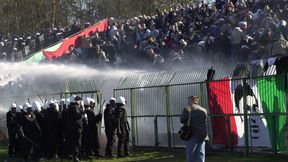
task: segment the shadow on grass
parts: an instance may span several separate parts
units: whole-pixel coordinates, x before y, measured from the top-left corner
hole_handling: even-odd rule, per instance
[[[171,151],[170,151],[166,149],[148,149],[136,148],[138,149],[131,152],[131,156],[124,158],[116,159],[118,158],[111,159],[107,159],[103,158],[92,160],[82,160],[82,162],[185,162],[185,151],[182,149],[178,149]],[[280,155],[274,156],[270,155],[252,155],[249,157],[244,157],[246,156],[240,154],[216,153],[209,153],[206,158],[206,162],[275,162],[288,162],[288,158],[287,154],[285,155]],[[0,162],[4,162],[5,159],[8,162],[19,162],[22,160],[15,158],[8,158],[7,151],[7,145],[0,145]],[[50,160],[49,162],[71,162],[71,159],[70,161],[66,160],[62,160],[54,161]]]

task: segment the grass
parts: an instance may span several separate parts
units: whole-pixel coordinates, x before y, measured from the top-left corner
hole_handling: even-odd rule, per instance
[[[117,158],[109,160],[103,158],[92,160],[83,160],[83,162],[137,162],[185,162],[185,154],[184,150],[180,149],[175,150],[172,152],[167,150],[161,149],[155,150],[157,149],[150,149],[144,148],[146,149],[138,149],[132,152],[130,157],[118,159]],[[288,156],[282,155],[273,156],[269,155],[252,155],[248,157],[246,157],[240,154],[217,153],[208,153],[206,157],[206,162],[288,162]],[[22,161],[20,159],[12,158],[8,158],[7,151],[7,149],[4,145],[0,146],[0,162],[2,162],[5,160],[8,162],[18,162]],[[70,162],[72,161],[64,160],[60,160],[59,161],[66,162]],[[48,162],[52,162],[54,161],[50,161]]]

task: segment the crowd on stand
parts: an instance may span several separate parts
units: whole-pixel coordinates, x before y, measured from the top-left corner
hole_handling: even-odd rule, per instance
[[[87,37],[82,40],[82,47],[75,49],[71,48],[71,52],[61,58],[56,59],[55,61],[76,62],[84,63],[94,66],[108,64],[112,66],[122,64],[126,66],[134,66],[147,62],[151,65],[158,66],[175,64],[192,59],[196,60],[200,57],[212,61],[221,61],[227,63],[247,62],[253,60],[264,59],[286,55],[288,52],[288,37],[286,19],[287,21],[288,1],[282,0],[275,1],[269,0],[231,0],[229,3],[224,0],[216,0],[215,4],[211,6],[204,4],[198,6],[178,5],[168,10],[156,10],[157,14],[152,16],[147,16],[143,15],[129,19],[121,20],[110,18],[107,31],[103,33],[95,33],[92,37]]]
[[[178,5],[166,10],[157,10],[156,15],[150,16],[143,15],[125,20],[117,20],[109,17],[107,30],[103,32],[96,32],[89,36],[81,38],[81,46],[77,48],[70,46],[69,51],[61,56],[49,61],[59,63],[81,63],[96,67],[107,66],[140,66],[144,64],[151,66],[159,67],[180,64],[188,60],[196,60],[201,57],[211,61],[220,61],[228,63],[247,62],[261,59],[276,58],[287,58],[288,50],[288,33],[287,22],[288,0],[217,0],[211,7],[205,4],[193,5]],[[20,105],[12,104],[11,109],[7,114],[7,123],[9,138],[9,155],[19,157],[26,161],[30,158],[37,161],[42,158],[53,159],[72,159],[76,162],[81,158],[91,158],[100,156],[99,149],[98,127],[102,117],[102,113],[95,114],[95,102],[91,99],[86,99],[82,102],[79,96],[71,96],[70,101],[66,99],[61,100],[58,105],[53,100],[43,105],[35,102],[31,105],[27,102],[21,109]],[[66,29],[54,29],[39,33],[10,38],[0,37],[0,52],[2,61],[21,61],[26,56],[42,49],[82,30],[79,25],[75,24]],[[111,98],[104,111],[104,120],[107,142],[105,156],[109,158],[113,157],[112,152],[115,133],[118,138],[117,157],[128,156],[129,130],[130,130],[125,109],[125,100],[122,96],[117,99]],[[121,151],[124,146],[124,153]],[[86,23],[85,27],[90,26]]]
[[[40,32],[23,34],[22,36],[18,36],[14,35],[10,37],[4,36],[5,35],[0,35],[0,49],[1,61],[14,62],[19,62],[28,57],[32,54],[39,51],[44,48],[54,44],[59,41],[72,35],[82,30],[81,24],[77,23],[73,23],[71,26],[62,28],[54,28],[44,29]],[[84,28],[89,26],[91,25],[87,22],[84,26]]]
[[[168,10],[156,10],[156,15],[150,16],[142,15],[128,19],[118,19],[110,18],[108,24],[108,29],[101,33],[97,32],[87,37],[81,38],[81,46],[78,48],[69,47],[69,52],[64,54],[58,58],[53,58],[52,62],[62,62],[82,63],[93,66],[114,65],[136,66],[147,62],[151,65],[158,66],[174,64],[193,59],[195,60],[199,57],[212,61],[218,61],[223,60],[227,63],[245,62],[260,59],[266,59],[270,57],[286,55],[288,50],[287,16],[288,6],[288,1],[284,0],[217,0],[214,4],[209,6],[202,3],[198,5],[178,5],[173,7]],[[21,38],[15,38],[9,41],[7,39],[0,42],[1,50],[6,50],[1,56],[7,60],[17,60],[19,55],[12,54],[17,51],[23,51],[25,56],[26,46],[34,52],[61,39],[81,30],[75,23],[69,30],[59,29],[54,29],[47,32],[42,35],[42,43],[38,32],[34,37],[28,36],[25,39]],[[13,52],[8,56],[8,51]]]
[[[103,157],[100,153],[99,131],[101,127],[102,114],[102,110],[100,107],[100,112],[95,114],[95,100],[88,98],[82,99],[78,96],[73,95],[68,99],[62,99],[57,102],[53,100],[43,104],[34,101],[31,105],[25,102],[24,106],[12,104],[10,109],[6,116],[9,139],[9,149],[8,153],[10,157],[17,157],[22,159],[25,161],[38,161],[46,159],[50,160],[65,159],[71,159],[75,162],[80,162],[79,158],[88,159]],[[105,152],[105,158],[114,158],[112,154],[115,136],[116,134],[118,138],[117,149],[117,157],[119,158],[129,156],[128,148],[130,127],[127,121],[127,114],[125,108],[125,98],[121,96],[117,100],[112,97],[106,105],[104,112],[104,117],[105,133],[107,138],[107,142]]]

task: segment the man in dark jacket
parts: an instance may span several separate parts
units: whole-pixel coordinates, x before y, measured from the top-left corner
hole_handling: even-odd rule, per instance
[[[116,99],[112,97],[111,98],[108,105],[107,103],[104,112],[104,116],[105,132],[107,140],[107,142],[105,152],[105,157],[109,158],[113,158],[112,151],[114,139],[115,127],[115,118],[113,113],[115,105]]]
[[[119,99],[116,104],[115,115],[117,125],[116,129],[118,138],[117,153],[117,157],[120,158],[126,156],[129,156],[128,150],[129,138],[129,132],[130,130],[129,125],[127,119],[127,113],[124,106],[125,106],[125,98],[121,96],[120,95]],[[122,151],[122,147],[124,144],[124,156],[123,156]]]
[[[17,127],[16,118],[16,109],[17,105],[14,103],[13,103],[9,112],[7,112],[6,117],[7,126],[8,132],[9,142],[8,153],[10,157],[17,156],[17,150],[16,146],[17,136],[16,125]]]

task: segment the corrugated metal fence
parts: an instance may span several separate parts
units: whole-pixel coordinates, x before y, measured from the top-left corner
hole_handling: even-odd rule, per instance
[[[279,121],[286,122],[286,76],[273,76],[237,79],[231,79],[228,77],[224,80],[220,80],[226,75],[233,72],[228,70],[233,68],[222,67],[221,74],[216,75],[217,81],[209,82],[204,82],[208,68],[175,72],[128,77],[122,81],[117,89],[114,89],[114,97],[124,96],[128,102],[126,106],[131,130],[132,143],[136,146],[160,146],[172,148],[175,147],[182,147],[186,144],[179,138],[177,133],[181,125],[179,117],[181,113],[187,104],[187,97],[193,95],[200,96],[201,106],[207,108],[209,115],[208,129],[210,138],[209,143],[214,145],[218,143],[232,151],[239,147],[247,153],[254,150],[249,148],[263,147],[275,153],[280,150],[279,139],[276,138],[279,133],[278,129],[283,132],[283,126],[279,127]],[[278,110],[276,105],[272,111],[265,111],[262,104],[266,103],[258,96],[265,94],[285,94],[277,103],[285,107],[285,111]],[[270,81],[274,79],[279,77],[284,78],[274,90],[272,84],[262,83],[259,88],[261,81]],[[277,124],[277,128],[273,128],[259,133],[259,129],[263,127],[270,128],[271,124]],[[268,132],[268,136],[264,137],[254,137],[255,132],[259,134],[264,134]],[[222,131],[216,131],[219,126],[219,120],[223,122]],[[266,97],[269,106],[269,100],[274,103],[273,95]],[[267,140],[271,142],[259,142],[258,138]],[[216,138],[222,135],[226,142]],[[242,88],[249,84],[250,89]],[[266,123],[269,119],[273,123]],[[219,103],[213,105],[214,101]],[[239,135],[235,136],[235,131]],[[258,123],[253,125],[256,120]],[[266,117],[265,121],[261,119]],[[252,89],[253,94],[249,91]],[[217,97],[218,99],[212,97]]]

